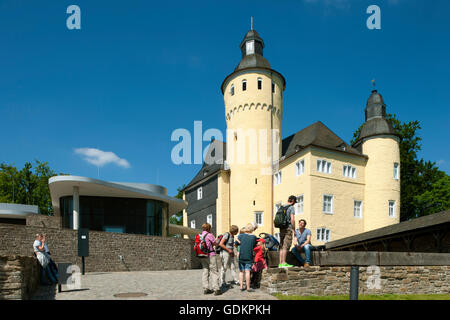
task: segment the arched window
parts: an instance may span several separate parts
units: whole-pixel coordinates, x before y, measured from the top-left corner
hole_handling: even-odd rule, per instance
[[[272,92],[275,93],[275,85],[276,84],[272,83]]]
[[[232,84],[231,87],[231,92],[230,92],[233,97],[234,93],[234,84]]]
[[[258,90],[261,90],[262,88],[262,78],[258,78],[257,80],[258,86]]]
[[[247,82],[248,81],[244,80],[242,82],[242,91],[246,91],[247,87]]]

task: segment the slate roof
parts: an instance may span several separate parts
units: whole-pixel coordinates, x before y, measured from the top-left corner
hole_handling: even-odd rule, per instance
[[[226,157],[226,143],[218,140],[213,140],[210,145],[204,162],[201,169],[199,171],[189,183],[182,191],[184,191],[188,189],[199,182],[205,181],[219,172],[219,171],[224,169],[224,161]]]
[[[282,155],[286,158],[311,145],[328,149],[360,156],[364,156],[360,151],[352,147],[340,138],[320,121],[317,122],[282,140]]]

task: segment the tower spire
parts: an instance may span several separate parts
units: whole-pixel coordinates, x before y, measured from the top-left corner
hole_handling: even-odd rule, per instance
[[[251,16],[251,30],[253,30],[253,16]]]

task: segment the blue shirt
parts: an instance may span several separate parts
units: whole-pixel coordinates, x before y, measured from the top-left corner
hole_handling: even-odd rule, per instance
[[[257,238],[256,237],[256,236],[251,234],[243,233],[238,236],[238,240],[242,243],[240,243],[240,247],[239,262],[244,263],[252,263],[253,261],[253,248],[255,247]]]
[[[301,235],[299,229],[297,229],[295,230],[298,242],[298,245],[302,245],[305,241],[306,242],[308,234],[310,237],[311,235],[311,231],[308,229],[306,227]]]

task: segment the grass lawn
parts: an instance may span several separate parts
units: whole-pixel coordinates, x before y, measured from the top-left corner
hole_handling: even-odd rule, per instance
[[[450,294],[433,294],[411,295],[387,294],[382,295],[359,295],[359,300],[450,300]],[[292,295],[274,294],[274,296],[280,300],[349,300],[349,295],[323,296],[298,296]]]

